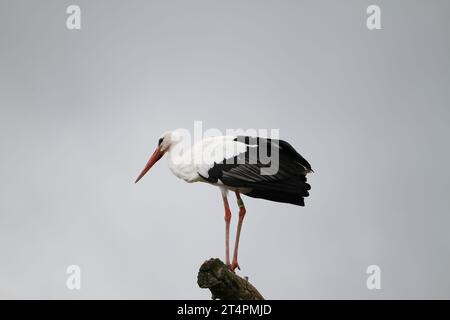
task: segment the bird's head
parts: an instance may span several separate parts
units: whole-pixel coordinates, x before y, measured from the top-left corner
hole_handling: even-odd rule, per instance
[[[173,132],[166,132],[159,138],[157,147],[156,149],[151,156],[144,168],[141,172],[137,178],[135,182],[136,183],[144,176],[157,161],[161,159],[166,152],[168,152],[172,145],[179,140],[178,135]]]

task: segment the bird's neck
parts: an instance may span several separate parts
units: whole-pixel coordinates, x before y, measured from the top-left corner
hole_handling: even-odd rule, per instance
[[[177,177],[186,181],[191,182],[195,181],[198,177],[197,171],[194,164],[191,154],[191,148],[182,143],[178,143],[172,146],[168,151],[169,160],[168,164],[170,169],[173,173]]]

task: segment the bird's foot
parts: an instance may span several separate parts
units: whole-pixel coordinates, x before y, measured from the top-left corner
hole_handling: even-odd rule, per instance
[[[231,265],[228,265],[229,270],[233,272],[234,274],[236,267],[239,270],[241,270],[239,265],[237,261],[233,261]]]

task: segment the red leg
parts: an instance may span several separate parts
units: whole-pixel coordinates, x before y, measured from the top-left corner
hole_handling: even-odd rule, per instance
[[[246,213],[246,210],[243,202],[240,196],[240,193],[236,191],[235,193],[237,198],[237,202],[239,207],[239,218],[238,222],[237,229],[235,244],[234,250],[233,259],[230,269],[234,272],[234,271],[237,267],[240,271],[240,267],[238,263],[238,251],[240,236],[242,226],[244,217]]]
[[[223,201],[225,210],[225,264],[230,267],[230,262],[229,243],[230,224],[231,218],[231,213],[229,205],[227,198],[226,192],[222,192]]]

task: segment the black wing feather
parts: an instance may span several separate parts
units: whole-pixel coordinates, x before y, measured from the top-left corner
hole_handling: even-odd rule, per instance
[[[215,184],[219,180],[225,185],[236,188],[247,188],[252,191],[245,193],[247,196],[266,199],[272,201],[289,203],[304,206],[304,198],[309,195],[310,186],[306,181],[306,174],[312,171],[311,165],[287,142],[282,140],[270,139],[256,137],[240,136],[234,140],[248,144],[246,152],[239,154],[232,159],[226,159],[220,163],[215,163],[213,167],[208,171],[208,177],[203,177],[208,181]],[[272,163],[263,163],[259,157],[259,152],[255,152],[252,148],[266,148],[268,158],[273,147],[279,150],[278,164],[279,169],[275,174],[269,175],[264,175],[260,173],[270,167]]]

